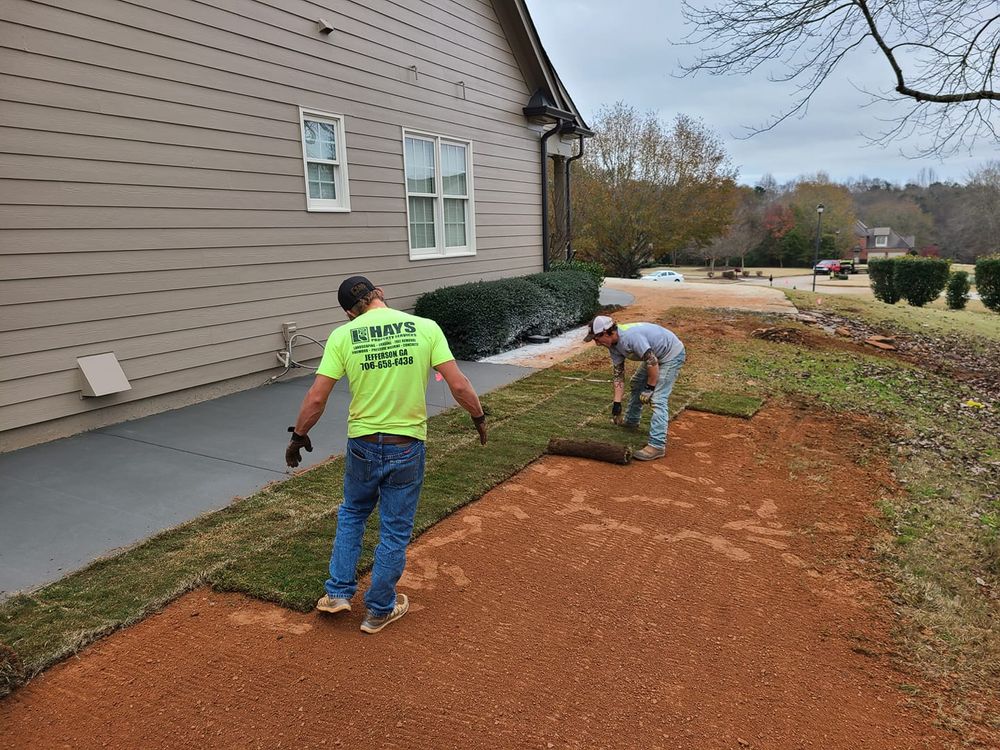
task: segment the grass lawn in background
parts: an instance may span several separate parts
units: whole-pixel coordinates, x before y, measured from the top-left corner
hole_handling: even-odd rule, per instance
[[[919,333],[951,334],[1000,340],[1000,314],[989,311],[980,303],[970,302],[965,310],[951,310],[946,307],[942,298],[925,307],[913,307],[902,301],[892,305],[871,299],[790,290],[785,293],[800,310],[820,309],[851,317],[859,317],[877,323],[886,324],[903,330]]]

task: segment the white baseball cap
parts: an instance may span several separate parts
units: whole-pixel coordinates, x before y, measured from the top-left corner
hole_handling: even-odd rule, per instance
[[[594,318],[589,327],[588,333],[585,337],[584,341],[589,341],[593,340],[595,336],[603,333],[615,325],[612,317],[599,315]]]

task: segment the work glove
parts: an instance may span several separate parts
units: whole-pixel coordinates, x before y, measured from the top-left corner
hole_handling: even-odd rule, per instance
[[[472,420],[479,434],[481,445],[485,445],[487,442],[486,414],[485,413],[477,417],[472,417]]]
[[[292,435],[285,453],[286,464],[290,467],[295,468],[302,462],[301,449],[304,448],[308,452],[312,452],[313,449],[311,441],[308,435],[298,435],[294,430],[294,426],[290,426],[288,430]]]
[[[650,403],[654,393],[655,388],[647,385],[645,389],[642,392],[639,397],[640,402],[644,405],[648,405]]]
[[[622,403],[618,401],[613,402],[611,411],[613,423],[618,426],[624,425],[624,418],[622,414]]]

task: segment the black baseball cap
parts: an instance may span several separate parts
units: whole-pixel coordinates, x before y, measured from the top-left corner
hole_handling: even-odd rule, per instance
[[[338,292],[338,302],[345,311],[352,309],[358,301],[371,292],[376,289],[367,278],[359,275],[350,277],[341,283]]]

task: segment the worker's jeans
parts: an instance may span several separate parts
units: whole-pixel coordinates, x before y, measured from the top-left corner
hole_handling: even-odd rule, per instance
[[[648,445],[658,448],[666,448],[669,417],[668,400],[681,368],[686,358],[686,351],[682,352],[672,359],[659,362],[659,377],[651,400],[652,412]],[[625,423],[629,425],[639,425],[642,404],[638,398],[647,385],[647,365],[643,361],[632,378],[630,385],[631,393],[625,417]]]
[[[380,616],[391,612],[396,602],[395,587],[404,570],[407,549],[424,476],[425,444],[417,440],[403,445],[366,442],[358,439],[348,439],[344,483],[344,499],[338,513],[338,522],[325,589],[330,597],[352,598],[357,589],[357,567],[367,520],[378,502],[380,521],[379,543],[376,547],[370,587],[363,598],[368,609]]]

